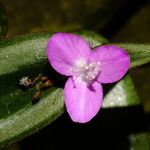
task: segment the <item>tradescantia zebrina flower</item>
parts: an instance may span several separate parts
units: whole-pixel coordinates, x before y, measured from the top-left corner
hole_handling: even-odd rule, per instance
[[[67,111],[74,122],[85,123],[91,120],[98,112],[102,104],[103,92],[101,84],[112,83],[117,81],[121,79],[125,74],[128,70],[130,65],[130,58],[128,54],[124,49],[114,45],[106,45],[100,46],[93,48],[90,47],[89,43],[79,36],[74,34],[66,33],[55,33],[49,40],[47,46],[47,51],[48,59],[51,65],[55,70],[61,74],[69,77],[65,85],[64,91],[65,99],[65,103]]]

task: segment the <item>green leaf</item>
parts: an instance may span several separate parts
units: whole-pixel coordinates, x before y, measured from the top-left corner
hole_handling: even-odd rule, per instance
[[[4,146],[11,143],[19,140],[28,135],[33,133],[46,125],[50,123],[54,120],[64,112],[63,91],[61,88],[55,86],[47,90],[42,92],[42,97],[40,101],[36,104],[32,106],[31,100],[34,93],[34,89],[32,88],[26,91],[22,91],[19,86],[19,82],[22,77],[26,76],[35,77],[44,72],[50,70],[50,67],[45,54],[45,48],[48,38],[52,35],[49,33],[41,33],[39,34],[32,34],[23,36],[19,36],[14,39],[0,41],[0,88],[0,147]],[[134,91],[134,87],[130,78],[128,76],[123,80],[115,85],[107,87],[107,94],[104,100],[103,107],[108,107],[125,106],[139,104],[139,101]],[[84,37],[94,46],[101,45],[99,44],[107,43],[107,40],[96,34],[92,32],[84,32],[86,31],[78,33]],[[135,52],[131,49],[132,51],[131,56]],[[130,51],[130,49],[127,50]]]
[[[110,88],[106,94],[105,98],[104,96],[103,108],[114,107],[122,107],[136,105],[140,104],[140,101],[138,97],[137,93],[130,76],[128,74],[124,79],[120,81],[115,85],[111,88],[112,87],[108,87]],[[103,92],[107,91],[107,89],[103,89],[106,90]]]
[[[139,133],[137,134],[133,134],[129,136],[130,145],[130,149],[133,150],[149,150],[150,148],[148,137],[148,134],[146,133]]]
[[[40,35],[34,35],[19,37],[13,40],[2,42],[0,50],[1,51],[0,60],[1,65],[0,68],[0,111],[0,147],[1,147],[19,139],[21,139],[29,134],[36,131],[40,128],[51,122],[56,118],[62,114],[64,107],[63,98],[63,94],[62,89],[54,87],[51,88],[46,91],[42,92],[42,100],[38,103],[36,105],[32,105],[31,101],[34,93],[34,89],[30,89],[26,91],[22,91],[19,86],[19,81],[22,77],[27,76],[38,76],[38,74],[42,73],[45,68],[49,69],[46,58],[44,48],[46,44],[48,38],[51,34],[42,34]]]
[[[0,122],[0,147],[4,146],[18,140],[19,138],[19,140],[28,135],[33,133],[34,132],[39,130],[40,128],[45,126],[50,123],[58,117],[64,112],[64,107],[63,98],[62,89],[57,89],[53,88],[43,94],[42,100],[36,105],[29,105],[29,104],[25,106],[16,112],[8,115],[7,117],[1,119]],[[32,97],[30,93],[25,93],[27,94],[23,96],[26,97],[23,99],[27,99],[27,97],[29,101]],[[22,94],[20,91],[19,96],[20,100],[23,100]],[[16,108],[12,106],[13,109],[17,109]],[[13,94],[17,94],[15,91]],[[9,101],[13,99],[8,99]],[[14,98],[16,98],[15,95]]]

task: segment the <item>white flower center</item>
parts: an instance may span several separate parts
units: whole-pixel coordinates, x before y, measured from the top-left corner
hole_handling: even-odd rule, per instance
[[[86,83],[91,83],[98,75],[100,71],[100,62],[96,62],[88,64],[87,64],[83,61],[78,61],[72,69],[73,74],[73,78],[76,82],[76,80],[83,81],[88,82]]]

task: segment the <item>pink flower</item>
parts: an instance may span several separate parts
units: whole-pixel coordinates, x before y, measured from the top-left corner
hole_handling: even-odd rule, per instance
[[[85,123],[91,120],[98,112],[102,104],[103,92],[101,83],[110,83],[115,82],[121,79],[129,69],[130,62],[130,58],[127,52],[122,48],[112,45],[105,45],[96,47],[91,49],[88,43],[81,37],[77,35],[66,33],[56,33],[49,39],[47,47],[47,53],[49,61],[53,68],[62,75],[69,76],[69,78],[65,85],[64,91],[65,97],[65,104],[68,112],[72,120],[76,122]]]

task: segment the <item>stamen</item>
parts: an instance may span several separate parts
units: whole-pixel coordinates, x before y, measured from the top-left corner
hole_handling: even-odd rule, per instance
[[[77,62],[75,66],[74,66],[72,70],[73,74],[73,80],[78,80],[87,82],[89,85],[94,79],[95,81],[95,79],[98,75],[100,71],[100,62],[96,62],[88,64],[87,64],[82,61],[78,61],[80,62]]]

